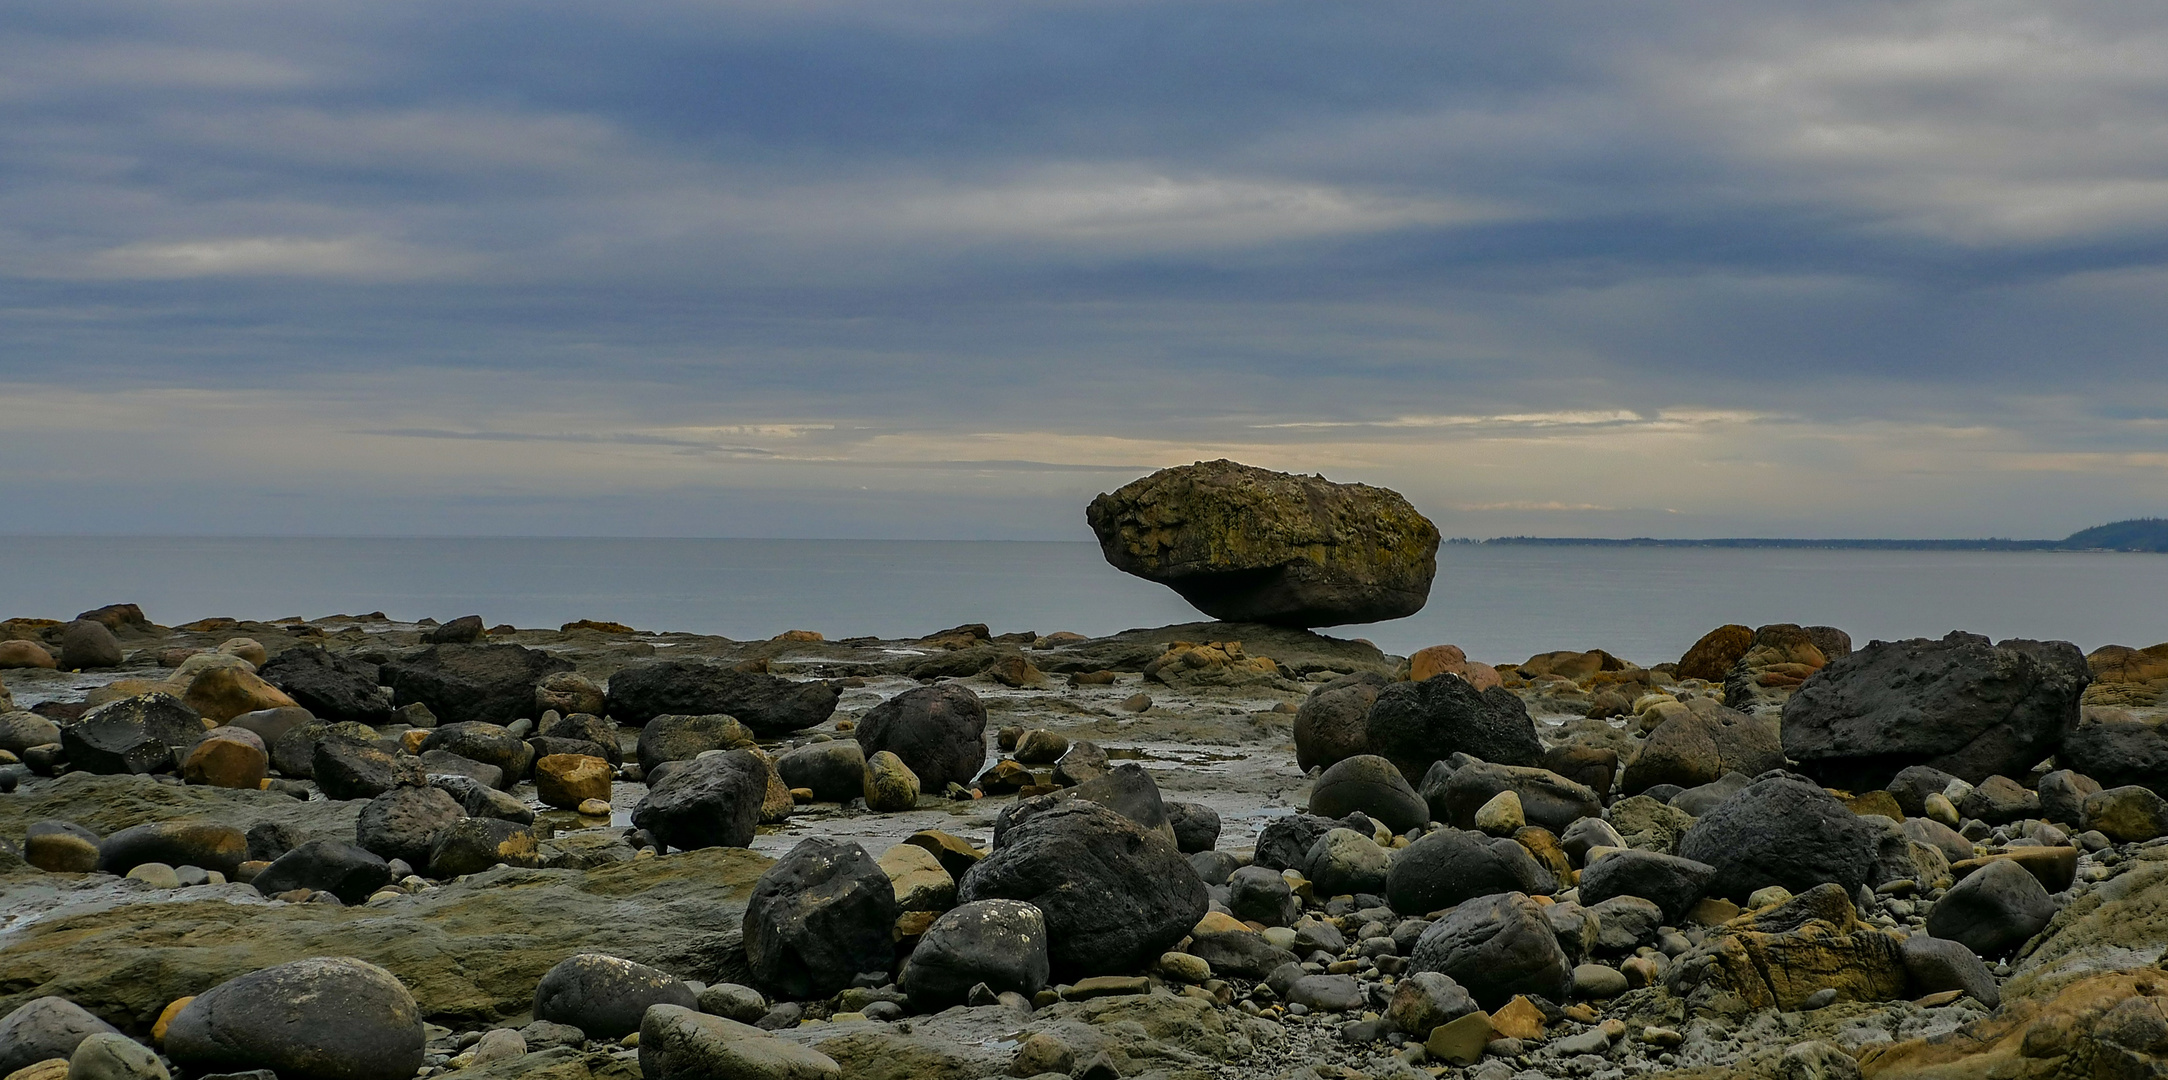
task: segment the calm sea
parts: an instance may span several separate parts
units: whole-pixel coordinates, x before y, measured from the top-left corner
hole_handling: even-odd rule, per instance
[[[110,602],[137,602],[155,622],[175,624],[213,615],[261,619],[381,611],[403,620],[477,613],[490,622],[549,628],[581,617],[750,640],[801,627],[829,635],[916,636],[964,622],[986,622],[998,632],[1071,630],[1092,635],[1201,618],[1169,591],[1111,570],[1092,543],[586,539],[18,538],[5,539],[8,571],[0,583],[0,616],[64,617]],[[1368,638],[1392,653],[1450,641],[1476,658],[1502,663],[1552,649],[1601,648],[1645,665],[1677,658],[1702,632],[1726,622],[1827,624],[1844,628],[1859,642],[1967,629],[1997,637],[2066,638],[2087,649],[2110,643],[2144,646],[2168,640],[2168,555],[1569,548],[1447,546],[1428,608],[1411,618],[1333,631]]]

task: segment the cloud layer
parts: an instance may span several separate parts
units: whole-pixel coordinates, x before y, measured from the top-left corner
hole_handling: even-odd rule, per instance
[[[2168,504],[2168,382],[2160,376],[2168,284],[2168,15],[2144,3],[1490,5],[1123,2],[531,5],[91,3],[0,12],[0,446],[11,531],[631,534],[1080,537],[1082,500],[1147,469],[1216,455],[1402,488],[1452,534],[2051,535]]]

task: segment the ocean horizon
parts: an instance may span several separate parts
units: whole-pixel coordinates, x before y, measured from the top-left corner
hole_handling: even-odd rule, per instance
[[[10,536],[11,570],[0,582],[0,617],[64,618],[107,603],[137,602],[155,622],[171,625],[214,616],[265,620],[380,611],[403,622],[478,614],[489,623],[551,628],[578,619],[610,620],[645,630],[692,632],[748,640],[804,628],[829,636],[914,637],[961,623],[984,622],[997,632],[1065,630],[1094,635],[1205,619],[1169,590],[1111,569],[1092,542],[478,537],[288,537]],[[1644,666],[1678,658],[1700,635],[1719,624],[1789,622],[1838,626],[1859,642],[1969,630],[1990,636],[2069,640],[2088,650],[2110,643],[2144,647],[2168,639],[2168,561],[2144,555],[2100,553],[1446,545],[1428,605],[1418,614],[1391,622],[1320,628],[1324,634],[1364,638],[1395,654],[1450,641],[1482,661],[1511,662],[1548,650],[1601,648]]]

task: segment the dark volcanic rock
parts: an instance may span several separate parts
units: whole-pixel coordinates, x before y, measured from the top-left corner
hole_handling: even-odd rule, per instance
[[[697,1009],[698,998],[683,981],[659,969],[604,954],[580,953],[558,963],[542,976],[535,990],[533,1015],[538,1020],[575,1026],[592,1039],[619,1039],[637,1030],[648,1007],[665,1004]]]
[[[536,755],[532,747],[505,728],[495,723],[465,721],[444,724],[428,733],[421,745],[421,752],[443,751],[498,768],[502,773],[507,787],[529,777]]]
[[[1526,822],[1561,834],[1576,820],[1601,816],[1603,807],[1597,792],[1542,768],[1507,766],[1485,762],[1468,765],[1454,771],[1442,787],[1444,820],[1462,829],[1473,828],[1477,810],[1504,791],[1514,791],[1520,800]]]
[[[1358,811],[1384,824],[1398,835],[1428,824],[1431,809],[1387,758],[1361,753],[1341,760],[1327,768],[1313,784],[1309,809],[1317,816],[1337,819]]]
[[[925,791],[940,792],[950,783],[968,784],[979,772],[986,759],[985,739],[986,709],[975,693],[966,687],[951,683],[912,689],[880,703],[861,718],[854,735],[867,758],[881,751],[893,752],[918,776]]]
[[[250,883],[260,892],[270,897],[296,889],[330,892],[346,905],[360,904],[376,891],[392,881],[392,871],[384,858],[355,845],[329,840],[318,840],[302,844],[283,854]]]
[[[1433,763],[1457,752],[1498,764],[1535,766],[1544,754],[1525,704],[1511,691],[1496,687],[1480,692],[1463,680],[1435,678],[1417,682],[1392,684],[1381,691],[1366,720],[1366,736],[1371,752],[1391,760],[1411,783],[1418,783]]]
[[[1156,784],[1148,772],[1135,762],[1126,762],[1072,788],[1014,801],[997,815],[993,833],[993,845],[998,848],[1010,830],[1033,815],[1072,799],[1087,800],[1112,809],[1144,828],[1160,832],[1178,843]]]
[[[1945,792],[1951,783],[1961,779],[1950,773],[1930,767],[1914,765],[1900,769],[1885,787],[1895,798],[1901,811],[1910,818],[1924,815],[1925,798],[1930,794]]]
[[[121,875],[144,863],[158,862],[173,866],[193,865],[206,870],[215,870],[232,877],[241,862],[248,857],[249,843],[246,833],[230,825],[204,821],[169,821],[135,825],[112,833],[100,842],[98,870]]]
[[[399,859],[416,868],[427,866],[436,838],[441,829],[467,816],[464,806],[446,791],[434,786],[422,787],[400,787],[376,796],[362,810],[357,821],[357,844],[385,860]]]
[[[423,641],[430,644],[467,644],[475,642],[481,638],[485,628],[484,621],[477,615],[467,615],[453,619],[422,634]]]
[[[614,766],[622,763],[622,752],[617,725],[601,716],[589,713],[574,713],[553,718],[545,716],[539,725],[536,734],[540,737],[587,741],[601,749],[600,756]]]
[[[2058,755],[2058,762],[2094,780],[2102,789],[2135,785],[2149,788],[2168,798],[2168,730],[2159,724],[2140,720],[2107,720],[2084,723],[2066,736]]]
[[[733,717],[719,714],[693,715],[665,714],[653,717],[640,729],[636,749],[636,756],[644,772],[651,775],[662,763],[690,760],[709,750],[731,750],[753,747],[755,741],[751,731]]]
[[[1485,896],[1506,893],[1548,894],[1556,889],[1555,879],[1515,840],[1490,838],[1481,834],[1452,829],[1439,829],[1394,852],[1386,884],[1386,897],[1394,910],[1405,915],[1421,915]]]
[[[1163,803],[1169,825],[1174,831],[1178,847],[1185,855],[1214,850],[1221,832],[1222,822],[1218,812],[1203,803],[1167,801]]]
[[[845,739],[809,744],[784,753],[776,761],[777,772],[788,786],[812,790],[815,800],[831,802],[847,802],[862,795],[867,757],[857,742]]]
[[[1716,868],[1690,859],[1639,850],[1626,850],[1609,853],[1583,869],[1579,884],[1581,903],[1591,907],[1619,896],[1639,897],[1657,904],[1667,919],[1677,924],[1701,897]]]
[[[1255,865],[1234,870],[1228,879],[1226,906],[1235,918],[1268,926],[1287,926],[1300,915],[1301,903],[1284,877],[1268,868]]]
[[[113,701],[94,709],[61,730],[61,742],[70,766],[81,771],[100,774],[148,773],[171,769],[178,754],[201,739],[206,730],[198,712],[173,695],[156,692]]]
[[[1680,839],[1677,855],[1715,867],[1707,891],[1743,903],[1755,889],[1778,884],[1799,895],[1824,882],[1842,884],[1848,895],[1864,884],[1877,858],[1880,830],[1853,814],[1826,791],[1803,778],[1780,773],[1765,775],[1699,817]]]
[[[1663,721],[1650,733],[1624,771],[1620,789],[1629,796],[1660,784],[1674,784],[1686,789],[1713,782],[1732,771],[1751,776],[1784,766],[1785,760],[1777,725],[1719,705],[1708,698],[1696,698],[1687,710]]]
[[[1330,766],[1343,759],[1370,752],[1367,739],[1368,715],[1379,693],[1393,681],[1379,673],[1366,671],[1340,677],[1313,690],[1297,711],[1293,725],[1298,769],[1306,773],[1314,767]]]
[[[1092,500],[1086,515],[1109,563],[1122,571],[1167,585],[1213,618],[1302,627],[1378,621],[1406,616],[1423,608],[1436,570],[1437,529],[1401,496],[1385,489],[1274,472],[1222,460],[1163,470]]]
[[[1915,933],[1901,941],[1902,958],[1914,992],[1924,995],[1951,990],[1963,991],[1991,1009],[2000,1004],[2000,990],[1994,976],[1974,951],[1960,942]]]
[[[1005,899],[991,899],[968,903],[942,914],[925,932],[907,960],[900,983],[914,1007],[931,1012],[963,1003],[974,986],[982,982],[995,993],[1012,991],[1029,996],[1044,988],[1050,973],[1047,931],[1043,915],[1031,904]]]
[[[765,673],[747,672],[700,660],[660,660],[624,667],[610,678],[607,693],[607,715],[620,724],[643,725],[656,716],[728,714],[758,733],[785,733],[815,726],[832,715],[840,691],[823,681],[798,682]]]
[[[429,876],[441,879],[482,872],[500,863],[519,868],[540,866],[539,844],[535,833],[527,826],[501,819],[468,817],[447,825],[436,834],[428,862]]]
[[[430,646],[418,653],[381,666],[380,677],[394,690],[394,705],[425,704],[441,723],[478,722],[504,725],[533,714],[536,684],[546,675],[574,669],[571,662],[516,645],[446,644]]]
[[[370,799],[401,786],[423,786],[428,781],[423,762],[413,757],[388,751],[375,743],[334,735],[316,742],[311,760],[311,774],[328,799]]]
[[[348,958],[313,958],[266,968],[226,982],[198,995],[172,1019],[164,1046],[168,1055],[192,1074],[269,1068],[283,1080],[409,1080],[422,1065],[425,1036],[419,1009],[405,987],[383,968]]]
[[[1133,972],[1188,934],[1209,908],[1206,887],[1169,838],[1132,822],[1115,811],[1086,800],[1073,800],[1035,815],[1011,830],[1000,847],[966,873],[958,888],[958,902],[997,898],[1021,900],[1038,906],[1047,919],[1052,967],[1059,977]]]
[[[2015,639],[1996,644],[1979,635],[1953,632],[1944,638],[1875,643],[1827,666],[1803,683],[1783,708],[1782,735],[1783,750],[1808,774],[1834,787],[1861,791],[1884,786],[1905,765],[1929,765],[1976,784],[1993,774],[2021,776],[2056,749],[2065,731],[2077,723],[2080,695],[2091,679],[2083,654],[2068,642],[2040,642]]]
[[[1432,971],[1447,976],[1464,988],[1484,1009],[1496,1010],[1517,994],[1537,994],[1555,1002],[1568,1000],[1573,978],[1572,967],[1537,903],[1525,895],[1506,893],[1465,902],[1424,931],[1416,945],[1409,965],[1412,972]]]
[[[1310,849],[1317,839],[1343,823],[1332,819],[1304,813],[1297,813],[1271,819],[1261,831],[1254,850],[1253,864],[1273,870],[1298,869],[1302,866]]]
[[[2036,876],[2014,861],[2000,860],[1988,862],[1949,889],[1928,911],[1927,930],[1932,937],[1960,942],[1981,956],[2000,957],[2015,950],[2048,924],[2058,908]]]
[[[812,838],[801,842],[762,875],[747,906],[743,925],[746,955],[758,984],[793,999],[824,996],[847,987],[860,972],[890,972],[895,960],[893,929],[901,910],[889,877],[859,843]]]
[[[375,729],[357,722],[327,722],[310,719],[287,725],[284,731],[266,740],[272,768],[288,778],[313,778],[313,762],[317,744],[327,738],[340,737],[371,745],[379,744],[379,736]],[[243,719],[256,714],[244,714]]]
[[[649,790],[632,812],[635,826],[649,832],[662,844],[672,848],[691,849],[715,846],[747,847],[755,834],[767,790],[768,766],[752,751],[735,750],[682,763]]]
[[[84,1039],[94,1034],[117,1032],[111,1025],[63,998],[48,996],[29,1001],[0,1019],[0,1071],[1,1076],[53,1058],[68,1059]]]
[[[325,720],[383,724],[394,717],[390,702],[380,690],[378,666],[331,652],[319,646],[300,644],[268,660],[258,674],[317,717]]]

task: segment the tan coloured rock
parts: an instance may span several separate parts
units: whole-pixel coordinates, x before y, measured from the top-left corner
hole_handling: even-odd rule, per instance
[[[234,727],[220,727],[211,731],[194,747],[189,750],[182,764],[181,773],[186,782],[214,787],[245,790],[259,788],[267,776],[270,766],[267,750],[260,737],[250,730]]]
[[[2168,690],[2168,642],[2141,649],[2110,645],[2096,650],[2085,658],[2093,680],[2082,693],[2081,704],[2087,706],[2126,708],[2146,708],[2158,705]]]
[[[2038,1000],[2006,1001],[1996,1013],[1944,1034],[1865,1048],[1859,1061],[1861,1075],[1869,1080],[1952,1080],[1987,1076],[2002,1080],[2073,1080],[2084,1078],[2158,1075],[2168,1063],[2168,976],[2157,970],[2091,976],[2071,983],[2057,993]]]
[[[55,669],[58,663],[43,646],[33,641],[21,640],[0,641],[0,669]]]
[[[1713,629],[1696,642],[1679,661],[1674,674],[1679,680],[1696,679],[1714,683],[1722,681],[1733,666],[1751,647],[1755,631],[1745,625],[1730,624]]]
[[[192,678],[180,696],[209,722],[221,724],[245,713],[277,708],[297,707],[292,698],[254,673],[235,667],[220,667],[203,671]]]
[[[1907,977],[1898,940],[1863,923],[1842,886],[1829,883],[1784,903],[1729,924],[1712,934],[1701,945],[1674,959],[1665,980],[1672,993],[1689,1001],[1691,1008],[1707,1007],[1712,1000],[1729,994],[1749,1009],[1801,1009],[1810,995],[1826,988],[1835,989],[1838,1001],[1886,1001],[1906,997]]]
[[[869,809],[878,812],[896,812],[915,808],[921,793],[919,779],[901,759],[892,752],[883,750],[868,758],[864,786],[864,797]]]
[[[540,758],[534,764],[534,779],[539,799],[546,804],[565,809],[572,809],[591,799],[607,804],[611,796],[612,770],[603,758],[573,754],[554,754]]]
[[[956,881],[942,865],[933,852],[915,844],[899,843],[882,854],[877,861],[891,881],[898,902],[905,911],[945,911],[955,905]]]
[[[269,658],[267,649],[257,640],[246,637],[230,639],[222,643],[214,650],[220,654],[238,657],[259,668],[266,664]]]
[[[1279,665],[1271,659],[1246,655],[1240,642],[1213,642],[1209,643],[1173,642],[1164,653],[1146,664],[1143,674],[1146,679],[1179,688],[1228,687],[1275,683],[1283,676]]]
[[[1427,647],[1417,651],[1409,657],[1408,680],[1418,682],[1443,674],[1450,674],[1461,678],[1479,690],[1502,685],[1502,680],[1497,670],[1490,665],[1468,660],[1460,647],[1448,644]]]

